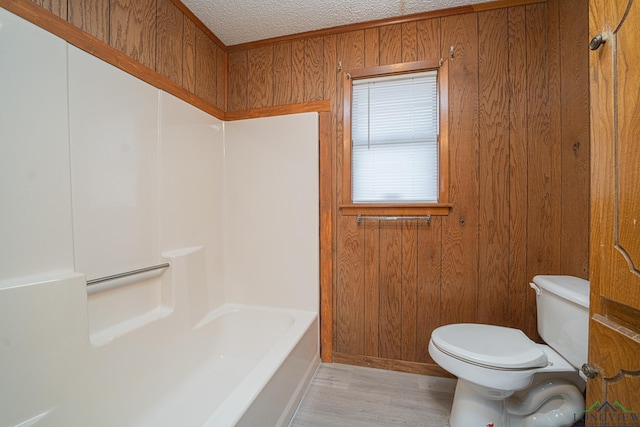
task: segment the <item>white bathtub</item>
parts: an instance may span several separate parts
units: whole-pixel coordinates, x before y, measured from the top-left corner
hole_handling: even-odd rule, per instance
[[[287,425],[318,364],[318,326],[316,313],[294,310],[275,309],[266,307],[226,304],[209,315],[198,326],[210,340],[210,354],[197,368],[166,395],[163,402],[141,415],[138,426],[185,426],[190,425],[207,427],[230,426],[278,426]],[[189,424],[185,423],[186,417],[194,421]]]
[[[95,332],[101,339],[93,342],[85,275],[74,274],[67,277],[0,289],[0,417],[0,426],[118,426],[147,427],[280,426],[287,425],[319,362],[317,312],[232,304],[224,304],[196,320],[192,309],[194,300],[182,286],[176,288],[170,305],[107,329]],[[168,274],[162,280],[176,279],[176,275]],[[109,339],[104,339],[110,330],[114,335]]]

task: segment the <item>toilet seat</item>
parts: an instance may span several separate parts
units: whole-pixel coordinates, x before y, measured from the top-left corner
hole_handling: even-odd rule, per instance
[[[440,327],[433,331],[431,339],[433,345],[445,354],[468,363],[492,369],[505,370],[521,370],[546,367],[548,363],[547,356],[536,343],[531,340],[521,331],[516,329],[491,325],[473,324],[453,324]]]

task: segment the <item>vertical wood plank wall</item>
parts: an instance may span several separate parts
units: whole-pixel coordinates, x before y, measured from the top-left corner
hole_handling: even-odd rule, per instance
[[[223,45],[195,22],[191,14],[185,13],[181,4],[170,0],[32,0],[32,1],[79,28],[127,55],[134,60],[155,71],[221,110],[225,110],[226,53]]]
[[[340,61],[344,70],[443,57],[449,61],[451,211],[448,216],[434,217],[430,225],[420,222],[366,221],[359,225],[354,216],[344,216],[336,209],[334,303],[334,360],[410,371],[438,373],[427,351],[431,330],[440,325],[457,322],[479,322],[520,328],[537,340],[534,292],[527,286],[535,274],[568,274],[588,278],[589,142],[587,56],[587,3],[579,0],[552,0],[538,3],[389,25],[310,38],[294,39],[229,50],[228,111],[323,99],[332,100],[333,146],[342,141],[342,76],[337,67]],[[341,150],[334,149],[334,202],[340,201],[342,166]]]

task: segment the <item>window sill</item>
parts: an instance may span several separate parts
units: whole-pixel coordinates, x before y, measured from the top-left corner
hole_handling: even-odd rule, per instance
[[[365,215],[388,216],[407,216],[430,215],[444,216],[448,215],[451,208],[451,204],[401,204],[397,205],[391,204],[346,204],[338,206],[343,216],[348,216]]]

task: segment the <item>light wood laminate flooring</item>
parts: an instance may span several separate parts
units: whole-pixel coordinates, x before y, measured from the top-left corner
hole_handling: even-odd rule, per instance
[[[408,426],[439,427],[449,426],[448,419],[457,380],[340,364],[321,364],[316,373],[290,424],[290,427],[320,427],[324,426],[337,427],[376,427]]]

